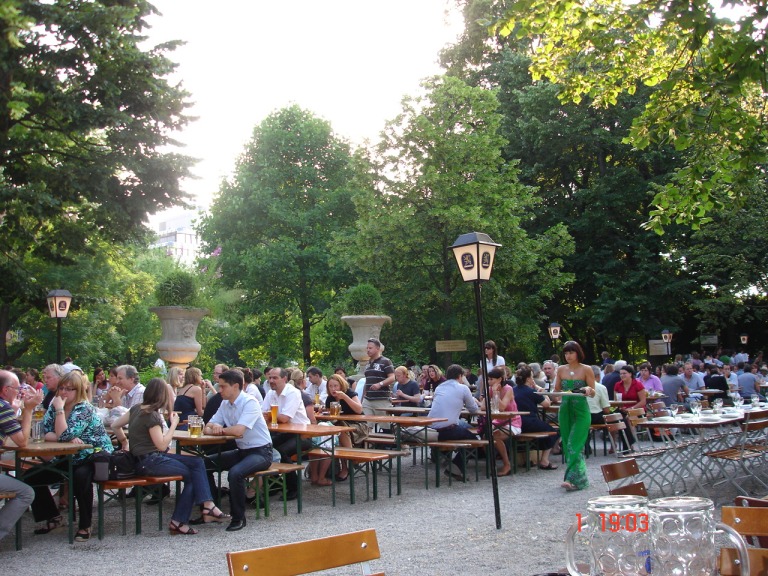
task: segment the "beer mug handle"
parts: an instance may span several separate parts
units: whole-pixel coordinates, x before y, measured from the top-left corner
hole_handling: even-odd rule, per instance
[[[565,541],[566,545],[566,566],[570,576],[588,576],[581,573],[576,565],[574,556],[576,535],[579,531],[581,521],[577,520],[573,524],[568,530]]]
[[[740,564],[741,576],[749,576],[750,572],[750,566],[749,557],[745,542],[742,536],[735,530],[733,528],[722,523],[717,523],[716,529],[725,533],[726,533],[738,551]]]

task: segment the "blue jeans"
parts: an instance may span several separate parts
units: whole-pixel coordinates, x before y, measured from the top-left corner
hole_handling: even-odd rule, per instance
[[[269,468],[272,462],[272,445],[266,445],[256,448],[231,450],[222,453],[218,456],[211,456],[211,460],[215,462],[220,469],[228,470],[228,476],[230,507],[230,512],[233,521],[244,519],[246,506],[246,487],[245,478],[249,475]]]
[[[156,476],[179,475],[183,477],[184,486],[181,495],[177,494],[176,503],[172,516],[172,520],[179,523],[188,523],[194,506],[212,500],[204,462],[201,458],[189,455],[180,455],[169,453],[154,452],[138,458],[137,473],[141,475]]]

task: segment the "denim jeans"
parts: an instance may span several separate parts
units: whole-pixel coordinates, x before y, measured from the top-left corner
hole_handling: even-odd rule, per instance
[[[188,455],[180,455],[169,453],[154,452],[140,457],[137,464],[137,473],[141,475],[156,476],[179,475],[183,477],[184,484],[181,494],[177,494],[176,503],[172,516],[173,521],[188,524],[194,505],[213,500],[207,478],[204,461],[199,457]]]
[[[246,487],[245,478],[252,473],[268,469],[272,462],[272,445],[266,445],[256,448],[230,450],[222,453],[218,456],[211,456],[211,460],[215,462],[221,469],[228,470],[228,476],[230,507],[230,512],[233,521],[245,519],[246,497]]]

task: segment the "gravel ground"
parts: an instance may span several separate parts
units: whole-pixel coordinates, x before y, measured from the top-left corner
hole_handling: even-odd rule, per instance
[[[32,535],[34,525],[30,512],[24,518],[24,550],[15,553],[11,534],[0,543],[0,558],[4,574],[36,575],[51,574],[58,576],[156,574],[188,569],[203,575],[227,574],[225,552],[288,543],[369,528],[377,530],[382,558],[370,566],[391,576],[465,574],[469,566],[471,574],[508,574],[514,576],[529,576],[565,566],[563,537],[578,512],[584,513],[588,499],[608,493],[600,471],[600,464],[614,460],[612,456],[600,456],[587,459],[591,487],[580,492],[566,493],[560,486],[563,468],[557,456],[551,460],[562,467],[556,471],[531,470],[499,479],[502,529],[496,530],[491,481],[481,474],[480,481],[448,483],[443,476],[439,490],[434,487],[434,467],[430,468],[430,490],[425,490],[423,465],[413,466],[410,459],[403,460],[403,492],[388,499],[386,485],[380,485],[378,501],[365,501],[364,483],[356,483],[357,504],[350,506],[347,482],[339,484],[336,507],[331,507],[330,488],[317,488],[305,483],[303,514],[297,515],[295,502],[290,502],[287,518],[276,500],[272,499],[272,516],[258,520],[250,513],[247,527],[239,532],[225,533],[225,525],[205,524],[198,536],[170,536],[167,531],[157,531],[157,507],[143,506],[143,535],[132,535],[133,515],[129,509],[128,536],[120,536],[120,512],[116,503],[108,504],[105,538],[100,542],[94,534],[89,542],[68,544],[66,529],[42,536]],[[166,501],[164,528],[168,525],[171,505]],[[333,574],[359,574],[359,569],[349,569]],[[97,518],[94,509],[94,532]]]

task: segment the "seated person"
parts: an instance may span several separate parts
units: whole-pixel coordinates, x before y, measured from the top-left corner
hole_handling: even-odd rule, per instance
[[[0,446],[8,437],[18,446],[22,448],[26,447],[30,437],[32,417],[35,406],[41,403],[44,396],[42,391],[27,390],[21,398],[23,408],[21,421],[16,419],[16,413],[18,408],[20,384],[16,375],[6,370],[0,370]],[[6,500],[0,511],[0,540],[13,528],[18,520],[33,502],[35,493],[32,487],[7,474],[0,474],[0,492],[9,492],[15,494],[14,498]]]
[[[93,481],[94,469],[92,456],[97,449],[110,453],[113,451],[112,443],[95,409],[88,400],[90,385],[86,376],[79,370],[73,370],[60,379],[55,397],[52,399],[43,421],[46,442],[73,442],[93,445],[72,455],[73,477],[69,485],[74,495],[78,508],[78,528],[75,539],[78,543],[90,539],[93,504]],[[62,525],[62,518],[48,485],[62,481],[62,475],[67,469],[67,460],[63,458],[56,465],[59,471],[30,469],[24,479],[35,486],[35,499],[32,505],[33,514],[37,522],[44,522],[43,526],[35,530],[35,534],[46,534]]]
[[[522,418],[518,415],[507,419],[493,419],[494,428],[493,437],[495,450],[502,460],[502,468],[497,472],[497,476],[508,476],[511,472],[511,465],[506,444],[510,434],[517,435],[521,433]],[[498,411],[501,412],[518,410],[515,400],[513,387],[504,382],[504,372],[501,366],[488,372],[488,392],[492,397],[498,397]],[[480,426],[481,437],[485,437],[485,426]],[[486,405],[481,397],[481,406]]]
[[[362,405],[355,391],[351,389],[345,379],[337,374],[332,374],[327,381],[327,389],[326,408],[330,408],[330,402],[339,402],[341,406],[341,415],[350,414],[362,414]],[[339,445],[349,448],[367,436],[367,425],[362,422],[345,422],[342,418],[338,424],[353,427],[352,438],[348,432],[342,432],[339,436]],[[323,485],[329,485],[332,483],[326,479],[327,471],[331,464],[330,459],[312,460],[310,467],[310,476],[312,484]],[[336,479],[340,481],[346,480],[348,476],[348,465],[346,460],[341,460],[341,470]]]
[[[523,433],[536,432],[556,432],[551,436],[537,440],[537,447],[540,452],[538,467],[544,470],[554,470],[558,468],[550,462],[549,456],[558,439],[558,433],[551,425],[543,421],[539,416],[539,407],[546,408],[550,405],[550,399],[546,396],[539,394],[535,391],[536,383],[529,366],[518,369],[515,378],[516,383],[515,394],[515,400],[518,410],[531,413],[521,416],[521,429]]]
[[[393,399],[404,401],[397,404],[402,407],[418,407],[421,402],[421,396],[418,383],[409,377],[408,369],[403,366],[399,366],[394,373],[397,384]],[[404,416],[412,414],[405,413]]]
[[[139,475],[152,476],[162,476],[179,475],[183,477],[184,486],[181,494],[177,495],[176,503],[169,526],[169,532],[174,535],[193,535],[199,533],[189,526],[193,505],[201,505],[203,522],[222,522],[231,518],[218,509],[213,501],[206,474],[204,460],[196,456],[175,454],[167,451],[179,422],[179,414],[173,411],[170,415],[170,425],[167,430],[163,431],[163,419],[158,410],[167,406],[168,396],[167,386],[163,378],[153,378],[146,387],[141,405],[134,406],[111,426],[124,449],[129,449],[137,461],[136,470]],[[130,446],[122,429],[127,423],[129,427]]]

